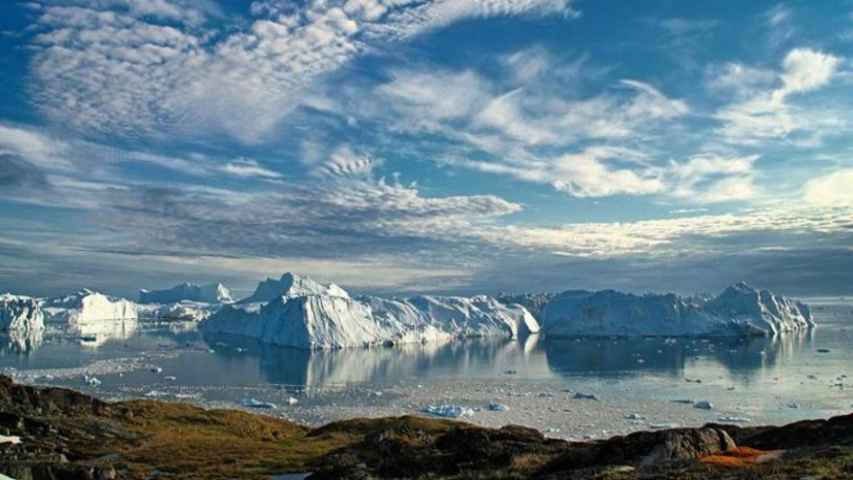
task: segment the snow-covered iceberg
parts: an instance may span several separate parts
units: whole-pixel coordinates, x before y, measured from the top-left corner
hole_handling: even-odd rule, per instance
[[[307,277],[291,273],[285,273],[278,279],[269,278],[259,283],[252,295],[237,302],[242,304],[255,303],[267,303],[278,297],[286,297],[291,298],[309,295],[322,295],[349,298],[349,294],[343,289],[335,284],[323,285]]]
[[[83,289],[75,293],[67,296],[50,298],[43,301],[42,309],[46,314],[46,321],[72,325],[109,320],[135,320],[138,316],[137,304],[128,300],[112,297],[87,289]]]
[[[266,343],[309,349],[329,349],[389,344],[422,343],[451,340],[455,338],[491,336],[515,337],[540,331],[538,321],[521,305],[505,305],[490,297],[480,296],[470,298],[422,296],[405,299],[389,299],[366,296],[353,298],[343,289],[335,285],[323,286],[307,278],[285,273],[281,281],[267,280],[261,283],[251,299],[258,300],[273,290],[280,292],[271,301],[259,307],[256,302],[240,301],[244,305],[225,306],[201,325],[205,333],[232,335],[254,338]]]
[[[182,283],[171,288],[162,290],[151,290],[141,289],[139,292],[139,302],[143,304],[169,304],[187,301],[209,303],[229,303],[233,302],[230,290],[220,283],[215,283],[202,285],[198,285],[190,283]]]
[[[640,296],[609,290],[595,292],[583,291],[568,291],[554,297],[542,309],[541,317],[544,333],[553,336],[746,336],[755,335],[772,336],[779,333],[803,331],[815,325],[807,305],[773,294],[766,290],[757,290],[741,282],[728,288],[715,298],[707,300],[670,294],[649,294]]]
[[[7,293],[0,295],[0,331],[7,332],[15,332],[26,335],[30,333],[41,332],[44,328],[44,316],[39,301],[31,297],[15,295]]]

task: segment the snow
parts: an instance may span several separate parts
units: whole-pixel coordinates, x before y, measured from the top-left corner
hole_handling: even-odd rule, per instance
[[[269,278],[259,283],[254,292],[251,296],[241,300],[237,303],[245,304],[250,303],[267,303],[279,297],[286,297],[291,298],[309,295],[340,296],[339,297],[349,298],[349,294],[340,287],[334,284],[324,285],[317,282],[307,277],[288,272],[284,274],[279,280]]]
[[[306,349],[330,349],[379,345],[445,342],[458,338],[502,336],[511,338],[539,332],[539,325],[530,313],[521,305],[506,305],[488,296],[460,297],[419,296],[406,299],[390,299],[367,296],[353,298],[344,290],[334,285],[326,287],[306,278],[285,274],[280,282],[269,280],[262,282],[251,299],[264,298],[271,282],[289,287],[262,307],[253,302],[240,301],[240,305],[225,306],[201,325],[205,333],[233,335],[254,338],[266,343]]]
[[[189,283],[183,283],[168,289],[150,291],[145,289],[139,290],[139,302],[145,304],[170,304],[185,301],[208,303],[229,303],[233,302],[230,290],[220,283],[216,283],[201,285]]]
[[[42,305],[42,309],[47,314],[47,321],[62,323],[73,326],[78,324],[108,320],[129,319],[134,320],[138,317],[137,304],[128,300],[112,297],[87,289],[83,289],[78,292],[64,297],[56,297],[45,300]]]
[[[30,297],[7,294],[0,294],[0,331],[9,332],[14,332],[26,336],[40,332],[44,329],[44,316],[39,303],[36,299]]]
[[[709,300],[692,297],[682,297],[672,294],[649,294],[641,296],[610,290],[596,292],[582,291],[568,291],[556,296],[542,308],[543,331],[550,336],[641,336],[645,335],[664,336],[773,336],[780,333],[804,331],[815,325],[808,307],[802,303],[773,294],[766,290],[756,290],[742,282],[728,288],[716,297]]]

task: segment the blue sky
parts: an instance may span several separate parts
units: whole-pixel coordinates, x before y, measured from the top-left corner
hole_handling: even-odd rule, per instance
[[[853,293],[853,2],[648,2],[545,0],[348,0],[344,1],[128,0],[39,0],[3,2],[0,10],[0,218],[0,289],[44,295],[89,286],[120,294],[187,281],[220,281],[247,290],[259,278],[292,270],[342,284],[357,291],[458,293],[603,288],[634,290],[712,291],[740,279],[793,294]]]

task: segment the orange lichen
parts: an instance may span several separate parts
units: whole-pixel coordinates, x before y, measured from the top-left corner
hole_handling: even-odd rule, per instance
[[[732,467],[744,467],[764,462],[778,457],[781,451],[764,451],[747,447],[737,447],[728,451],[718,454],[706,456],[700,459],[702,463]]]

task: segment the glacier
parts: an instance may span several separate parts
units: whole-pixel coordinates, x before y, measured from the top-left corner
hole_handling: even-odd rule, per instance
[[[48,298],[42,301],[41,307],[46,315],[45,319],[49,322],[61,323],[73,326],[73,325],[110,320],[135,320],[139,317],[137,304],[128,300],[109,296],[87,289],[83,289],[68,296]]]
[[[709,299],[682,297],[672,294],[657,294],[635,295],[611,290],[597,291],[567,291],[553,297],[542,308],[540,316],[544,333],[549,336],[773,336],[781,333],[803,331],[815,326],[809,308],[801,303],[772,293],[766,290],[758,290],[742,282],[729,287],[716,297]]]
[[[200,285],[189,283],[182,283],[171,288],[160,290],[151,290],[141,289],[139,292],[139,303],[144,304],[170,304],[185,301],[208,303],[214,304],[219,303],[229,303],[233,302],[230,290],[221,283],[215,283]]]
[[[352,297],[343,289],[335,285],[322,285],[306,277],[288,273],[279,280],[267,279],[259,284],[254,294],[235,305],[226,305],[200,325],[204,332],[252,338],[276,345],[308,349],[331,349],[379,345],[442,342],[458,338],[494,336],[515,337],[539,332],[538,321],[521,305],[506,305],[488,296],[464,297],[419,296],[406,299],[390,299],[368,296]],[[270,295],[275,295],[266,304],[261,301]]]
[[[44,315],[40,303],[36,298],[5,293],[0,295],[0,331],[7,332],[14,332],[20,335],[28,335],[40,332],[44,329]]]

